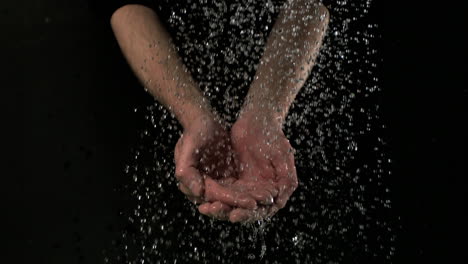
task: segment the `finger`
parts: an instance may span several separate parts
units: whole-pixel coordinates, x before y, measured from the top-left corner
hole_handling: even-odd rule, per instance
[[[229,206],[218,201],[212,203],[209,210],[210,210],[210,214],[214,217],[221,220],[225,220],[229,219],[229,213],[231,212],[232,208]]]
[[[238,192],[230,188],[219,185],[218,183],[210,178],[206,178],[205,183],[205,197],[206,201],[211,202],[219,201],[227,205],[231,206],[240,207],[248,209],[255,209],[257,206],[256,201],[249,195],[245,193]]]
[[[265,190],[254,190],[249,192],[249,193],[257,202],[258,203],[264,205],[270,205],[274,202],[272,194],[269,191]]]
[[[185,194],[188,199],[195,204],[201,204],[202,200],[201,198],[193,196],[193,195],[190,191],[184,184],[180,183],[179,184],[179,189],[181,192]]]
[[[270,183],[265,183],[267,184],[262,184],[262,189],[263,189],[269,192],[272,197],[277,197],[278,193],[278,190],[274,184]]]
[[[200,213],[211,217],[212,216],[211,213],[211,203],[207,202],[208,203],[204,203],[199,206],[198,209]]]
[[[280,209],[284,208],[289,198],[298,186],[298,182],[297,178],[296,169],[294,165],[294,158],[289,158],[287,162],[282,162],[275,164],[276,172],[279,179],[277,183],[278,189],[278,196],[275,201],[276,205]]]
[[[203,194],[204,188],[203,184],[203,180],[199,172],[196,168],[192,167],[178,167],[175,174],[176,178],[184,185],[188,188],[192,195],[196,197],[201,197]],[[176,164],[176,168],[177,166],[179,164]]]
[[[279,182],[278,181],[279,187],[279,192],[278,196],[275,201],[275,203],[279,209],[280,209],[284,208],[287,202],[292,194],[295,190],[297,186],[293,183],[287,180],[283,180]]]
[[[210,203],[208,202],[204,203],[198,207],[199,212],[202,214],[221,220],[225,220],[229,219],[229,214],[232,209],[230,206],[220,203],[222,202],[216,201],[218,202]]]
[[[259,208],[255,210],[251,210],[239,208],[233,209],[229,215],[229,221],[233,223],[244,223],[262,219],[268,216],[268,211],[269,213],[268,207],[259,207]]]
[[[193,195],[189,189],[184,184],[179,182],[178,186],[179,190],[187,196],[193,196]]]
[[[198,165],[198,161],[195,152],[196,147],[194,145],[190,140],[183,141],[183,144],[178,144],[184,140],[184,135],[180,140],[176,146],[177,155],[175,155],[175,162],[176,167],[175,174],[176,178],[188,188],[194,196],[199,197],[203,196],[203,180],[196,166]]]
[[[233,223],[246,222],[250,219],[253,214],[254,214],[252,210],[240,209],[242,208],[237,208],[232,211],[229,216],[229,221]]]
[[[191,196],[186,196],[193,204],[198,205],[202,203],[203,201],[202,199],[197,197]]]
[[[174,152],[174,160],[176,163],[179,159],[180,155],[180,150],[182,145],[183,137],[184,135],[182,134],[178,141],[177,141]]]
[[[254,198],[258,201],[263,199],[268,205],[268,199],[270,196],[274,198],[278,195],[278,191],[276,185],[277,184],[272,182],[274,181],[264,181],[258,182],[260,181],[242,180],[242,179],[237,181],[232,185],[236,187],[236,190],[240,191],[247,191],[251,193],[253,195],[255,195],[254,192],[260,191],[261,194],[257,194],[257,195],[261,195]],[[267,195],[264,191],[268,191],[268,195]]]
[[[276,187],[272,187],[274,188],[269,189],[270,193],[271,193],[272,197],[277,197],[279,192],[279,191]]]

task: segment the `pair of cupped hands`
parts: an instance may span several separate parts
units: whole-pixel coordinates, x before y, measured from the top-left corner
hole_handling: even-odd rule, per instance
[[[179,188],[191,201],[197,205],[200,213],[221,220],[228,220],[232,222],[249,222],[270,217],[286,205],[289,198],[297,187],[298,183],[294,161],[294,151],[282,130],[282,125],[272,119],[260,118],[254,116],[240,117],[229,130],[217,119],[210,116],[202,116],[193,120],[184,130],[176,145],[175,152],[175,175],[179,182]]]

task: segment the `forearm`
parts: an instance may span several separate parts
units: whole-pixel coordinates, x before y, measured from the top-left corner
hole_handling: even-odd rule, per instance
[[[250,87],[241,115],[262,115],[261,118],[269,118],[275,120],[281,125],[284,120],[290,106],[309,75],[319,51],[328,24],[329,16],[327,9],[322,5],[312,0],[291,0],[286,3],[278,17],[267,41],[264,53],[257,68],[256,75]]]
[[[112,28],[123,53],[134,72],[145,87],[157,100],[171,110],[185,129],[190,125],[190,122],[201,116],[212,115],[208,101],[204,99],[200,90],[183,63],[174,48],[169,35],[160,22],[155,12],[149,8],[139,5],[128,5],[121,8],[114,13],[111,19]]]

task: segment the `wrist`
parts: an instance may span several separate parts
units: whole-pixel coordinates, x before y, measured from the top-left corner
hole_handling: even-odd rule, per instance
[[[284,116],[283,111],[279,111],[273,107],[266,107],[259,104],[255,105],[253,104],[246,105],[242,110],[236,123],[250,124],[248,126],[257,126],[257,127],[261,126],[265,127],[282,129],[282,126],[284,122]]]
[[[209,107],[201,105],[192,105],[186,104],[183,110],[182,110],[175,114],[177,118],[181,124],[184,130],[190,130],[196,125],[200,124],[200,122],[210,124],[215,122],[216,118]]]
[[[233,126],[231,132],[234,138],[239,139],[249,135],[254,135],[257,137],[276,135],[278,133],[282,133],[282,121],[275,116],[270,113],[264,113],[253,111],[247,111],[242,113],[237,120]]]

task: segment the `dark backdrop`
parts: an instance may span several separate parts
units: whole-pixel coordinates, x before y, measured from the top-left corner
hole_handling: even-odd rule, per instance
[[[2,147],[5,154],[2,160],[2,193],[4,205],[1,210],[3,226],[2,238],[7,245],[2,256],[11,261],[1,263],[101,263],[103,250],[117,237],[121,219],[117,213],[129,203],[114,190],[129,181],[124,175],[123,168],[137,139],[137,132],[142,123],[141,117],[133,112],[134,107],[151,100],[139,86],[122,57],[107,23],[97,18],[84,1],[49,1],[8,1],[0,6],[1,48],[0,96],[2,111]],[[462,244],[457,242],[457,238],[465,238],[460,226],[464,209],[464,183],[463,179],[465,138],[463,106],[467,91],[462,85],[461,71],[467,67],[453,67],[454,63],[461,61],[464,56],[457,50],[464,45],[452,38],[460,33],[447,24],[462,25],[461,17],[454,14],[457,8],[453,6],[390,3],[384,7],[382,0],[375,0],[370,14],[383,29],[383,90],[381,101],[390,154],[394,162],[389,183],[392,190],[395,214],[399,215],[401,227],[397,234],[397,247],[395,263],[447,263],[461,256]]]

